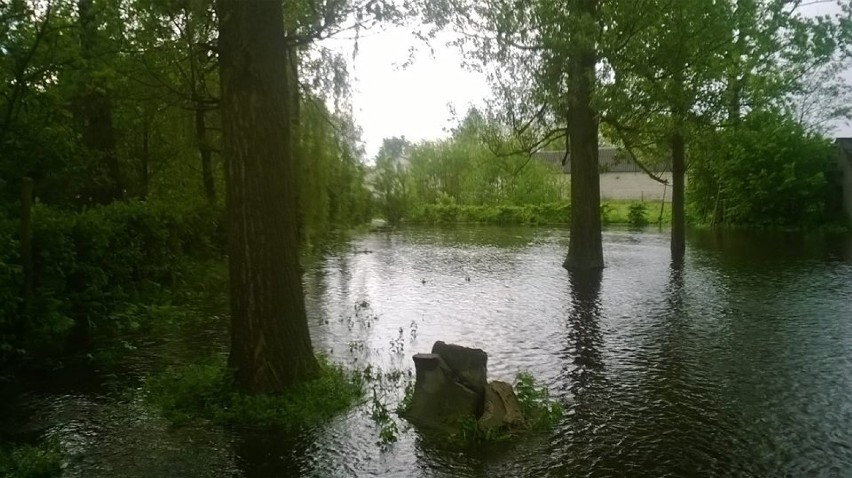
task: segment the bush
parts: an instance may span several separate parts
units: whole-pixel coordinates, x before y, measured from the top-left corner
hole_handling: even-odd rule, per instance
[[[818,224],[824,220],[825,199],[827,195],[827,185],[824,173],[831,156],[831,146],[825,139],[807,132],[802,126],[786,116],[770,111],[754,111],[745,118],[740,126],[710,136],[697,143],[688,185],[691,214],[701,221],[760,227],[798,227]]]
[[[409,223],[430,224],[443,224],[468,223],[498,225],[544,225],[565,224],[569,221],[570,209],[568,204],[554,203],[521,206],[511,205],[461,205],[449,203],[440,203],[436,204],[420,204],[416,206],[407,214],[406,219]]]
[[[121,313],[127,302],[139,299],[140,295],[174,284],[180,273],[180,264],[188,257],[199,258],[221,255],[223,241],[218,233],[221,213],[206,206],[189,206],[175,207],[163,204],[138,202],[118,202],[111,205],[96,207],[79,212],[71,212],[40,205],[33,207],[33,247],[35,299],[31,316],[23,320],[16,319],[21,288],[20,269],[17,256],[18,246],[9,230],[17,228],[16,224],[0,230],[0,331],[0,363],[9,359],[11,353],[26,355],[34,349],[47,355],[60,351],[65,338],[75,324],[82,330],[109,333],[128,328],[127,314]]]
[[[640,202],[634,202],[629,206],[628,217],[628,223],[631,227],[638,228],[644,227],[648,224],[648,220],[646,216],[647,209],[645,204]]]
[[[236,424],[275,428],[288,430],[318,424],[351,406],[362,395],[363,383],[360,375],[350,373],[320,357],[321,375],[314,380],[300,384],[281,395],[247,395],[235,389],[232,371],[228,369],[222,359],[216,358],[205,363],[171,368],[158,375],[150,377],[145,381],[144,392],[146,400],[157,409],[171,422],[177,425],[196,419],[205,419],[224,424]]]

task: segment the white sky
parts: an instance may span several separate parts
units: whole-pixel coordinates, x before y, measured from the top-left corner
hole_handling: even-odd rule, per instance
[[[352,74],[353,84],[352,101],[355,120],[362,129],[367,161],[371,161],[379,149],[383,138],[401,135],[413,141],[446,137],[448,127],[453,125],[450,106],[461,116],[470,105],[481,104],[490,91],[483,74],[463,70],[458,50],[444,46],[447,37],[432,42],[433,53],[404,28],[392,28],[379,32],[367,32],[359,41],[359,51],[354,60]],[[839,11],[839,7],[834,2],[808,6],[808,13],[819,14]],[[852,136],[852,124],[838,124],[833,132],[836,136]],[[408,60],[410,47],[415,47],[417,52],[411,65],[403,69],[402,64]],[[351,54],[352,48],[351,40],[340,40],[338,46],[344,45],[343,50]],[[852,64],[845,75],[852,83]]]
[[[447,136],[447,128],[453,126],[451,107],[461,116],[470,105],[480,103],[489,93],[489,86],[482,75],[462,69],[459,51],[444,46],[448,37],[431,42],[434,53],[404,28],[393,28],[380,32],[368,32],[360,40],[351,75],[353,79],[352,105],[357,124],[362,127],[367,159],[373,159],[385,137],[404,136],[410,140],[435,139]],[[409,50],[416,47],[414,61],[406,67],[401,66],[409,59]]]

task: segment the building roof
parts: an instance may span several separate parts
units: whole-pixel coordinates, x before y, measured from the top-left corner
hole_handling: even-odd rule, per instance
[[[599,164],[601,173],[610,172],[642,172],[641,168],[636,165],[627,153],[615,147],[599,147]],[[554,150],[552,151],[541,151],[534,153],[534,157],[546,163],[560,166],[565,174],[570,173],[570,154],[563,165],[562,161],[566,156],[564,149],[560,151]],[[670,170],[669,161],[665,161],[662,165],[648,165],[653,172],[662,172]]]

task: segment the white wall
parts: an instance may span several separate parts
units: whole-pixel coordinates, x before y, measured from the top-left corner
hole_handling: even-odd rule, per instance
[[[619,172],[615,173],[601,173],[600,178],[601,199],[606,200],[631,200],[658,201],[662,200],[664,193],[666,202],[671,202],[671,185],[672,177],[671,173],[659,173],[660,177],[669,181],[667,186],[653,180],[644,172]],[[562,176],[565,183],[565,190],[566,198],[570,196],[570,175],[566,174]]]
[[[623,172],[619,173],[602,173],[600,177],[601,199],[632,200],[660,201],[665,193],[665,201],[671,201],[671,187],[672,173],[660,173],[660,177],[669,181],[667,186],[655,181],[643,172]]]

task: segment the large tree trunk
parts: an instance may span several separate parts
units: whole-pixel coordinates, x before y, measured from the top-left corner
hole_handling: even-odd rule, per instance
[[[204,105],[196,101],[195,112],[196,140],[200,155],[202,170],[202,178],[205,196],[209,204],[216,204],[216,195],[214,178],[212,160],[212,149],[207,138],[206,113]]]
[[[596,57],[593,28],[584,28],[585,34],[573,39],[573,49],[568,60],[569,91],[568,126],[568,143],[570,155],[571,185],[571,206],[569,251],[563,267],[570,270],[600,269],[604,266],[602,248],[600,209],[600,191],[598,153],[598,118],[592,106],[592,97],[596,80]],[[573,0],[572,5],[581,16],[581,22],[594,23],[589,21],[596,16],[596,0]]]
[[[685,254],[685,166],[685,140],[681,131],[676,131],[672,134],[671,141],[672,165],[672,214],[671,247],[672,261],[677,264],[683,261]]]
[[[147,117],[143,121],[143,128],[142,149],[140,161],[140,197],[146,200],[149,192],[150,174],[150,122]]]
[[[288,98],[295,85],[287,71],[290,51],[285,43],[282,3],[262,0],[217,0],[217,11],[220,22],[220,62],[224,148],[226,163],[226,201],[229,219],[232,334],[230,364],[236,368],[236,381],[243,390],[256,393],[276,393],[316,375],[318,370],[309,335],[302,286],[298,250],[294,137],[291,123],[292,105]]]

